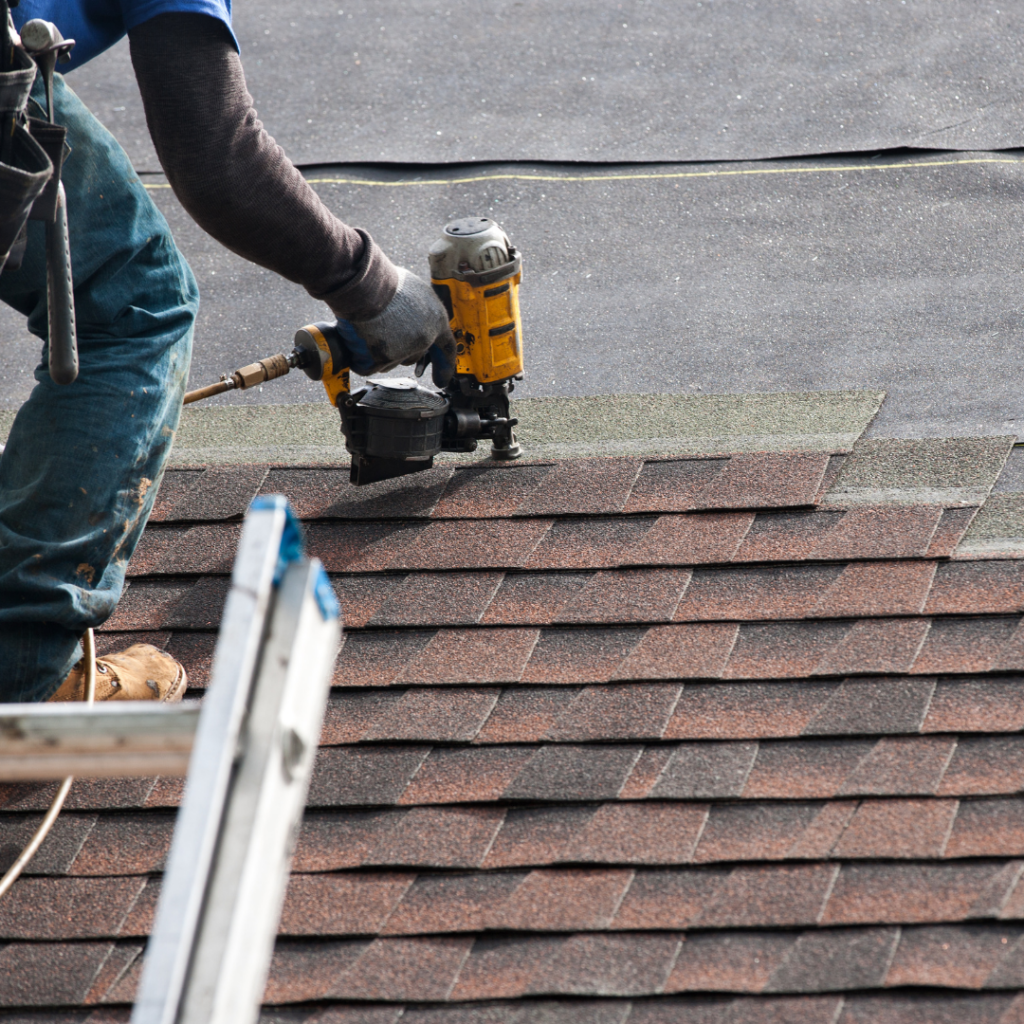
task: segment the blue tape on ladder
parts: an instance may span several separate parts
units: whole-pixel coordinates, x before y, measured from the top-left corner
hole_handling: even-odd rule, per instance
[[[324,619],[326,620],[340,618],[340,609],[328,577],[322,565],[318,565],[318,569],[314,589],[314,595]]]
[[[277,587],[288,565],[300,559],[304,553],[304,546],[301,525],[291,509],[286,497],[282,495],[265,495],[254,498],[250,506],[250,511],[271,510],[283,509],[285,513],[285,523],[281,538],[278,558],[273,583]]]
[[[274,586],[278,585],[288,565],[299,560],[304,554],[304,545],[301,524],[291,509],[286,497],[282,495],[263,495],[254,499],[249,507],[251,511],[284,509],[285,515],[285,524],[282,534],[277,565],[275,569]],[[324,620],[340,618],[340,609],[328,577],[322,565],[319,565],[314,586],[314,596]]]

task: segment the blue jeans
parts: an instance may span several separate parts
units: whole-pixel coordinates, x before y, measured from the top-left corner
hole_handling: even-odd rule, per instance
[[[31,396],[18,413],[0,464],[0,702],[48,700],[81,655],[80,640],[86,628],[102,624],[114,610],[123,588],[126,567],[150,514],[178,423],[189,365],[198,291],[193,275],[121,147],[59,77],[55,77],[55,120],[68,128],[69,155],[62,175],[67,195],[80,367],[78,380],[62,387],[49,380],[45,345]],[[0,298],[28,318],[28,330],[45,341],[47,331],[44,224],[32,220],[22,269],[0,275]],[[37,79],[32,100],[43,105],[41,80]]]

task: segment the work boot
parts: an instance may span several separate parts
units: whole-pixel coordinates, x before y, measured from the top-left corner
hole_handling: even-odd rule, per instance
[[[187,676],[184,668],[168,654],[149,644],[136,644],[123,651],[97,658],[95,701],[119,700],[123,701],[142,700],[173,702],[181,700],[187,685]],[[85,700],[86,669],[84,659],[76,664],[55,694],[49,699],[53,702]]]

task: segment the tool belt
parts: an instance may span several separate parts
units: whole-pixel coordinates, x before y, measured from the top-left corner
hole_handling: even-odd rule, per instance
[[[24,251],[26,224],[30,216],[42,220],[53,220],[56,210],[59,170],[63,161],[66,129],[27,116],[27,102],[37,71],[36,64],[24,49],[14,47],[15,70],[0,72],[0,125],[12,124],[10,137],[0,140],[0,267],[17,269]]]

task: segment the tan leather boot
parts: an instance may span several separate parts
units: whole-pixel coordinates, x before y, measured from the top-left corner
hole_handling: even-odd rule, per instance
[[[96,687],[95,700],[152,700],[164,702],[180,701],[187,687],[187,676],[184,668],[168,654],[149,644],[136,644],[123,651],[97,658]],[[74,667],[50,701],[83,701],[85,697],[85,667],[83,659]]]

